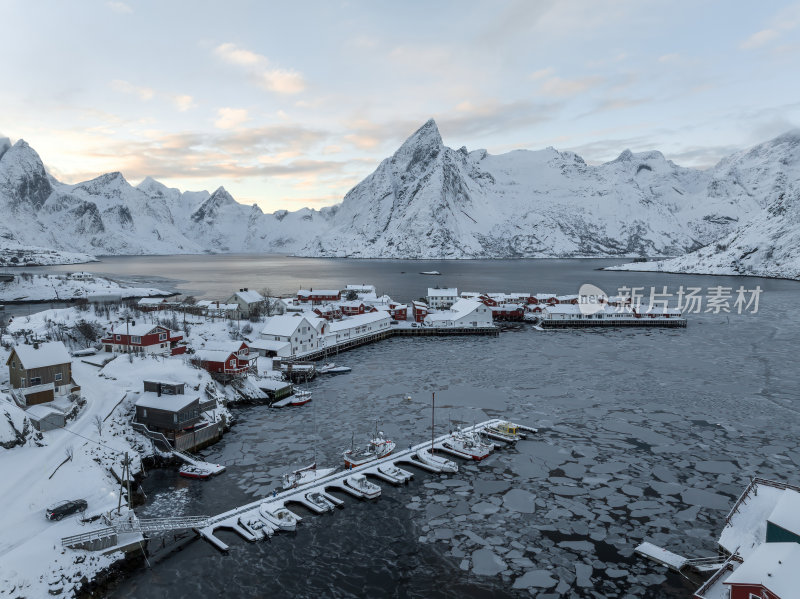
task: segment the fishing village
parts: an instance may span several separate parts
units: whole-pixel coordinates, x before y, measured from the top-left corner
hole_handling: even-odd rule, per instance
[[[235,423],[231,408],[257,404],[278,408],[309,406],[314,429],[327,424],[317,423],[309,381],[336,375],[356,376],[353,362],[343,365],[348,350],[394,337],[479,337],[487,340],[522,326],[546,335],[549,329],[604,327],[686,328],[686,319],[677,307],[634,304],[630,297],[605,297],[588,311],[578,295],[458,292],[455,288],[428,287],[426,296],[400,303],[367,284],[347,284],[341,289],[302,289],[290,297],[271,297],[243,286],[220,300],[162,297],[89,302],[5,320],[1,330],[7,376],[0,387],[0,395],[10,407],[4,446],[24,445],[37,452],[42,469],[55,461],[48,479],[33,482],[20,499],[30,505],[41,503],[42,519],[59,521],[45,528],[40,522],[13,542],[31,553],[51,544],[58,548],[53,576],[20,583],[28,589],[45,588],[50,595],[66,595],[84,588],[87,565],[100,576],[121,560],[146,560],[153,537],[168,547],[167,538],[202,538],[223,553],[230,547],[214,533],[226,529],[251,542],[267,539],[281,531],[295,531],[307,513],[322,514],[344,507],[343,494],[361,500],[375,500],[381,496],[381,483],[402,487],[418,473],[448,477],[466,463],[479,464],[492,454],[532,435],[548,435],[533,422],[517,423],[498,418],[477,422],[437,423],[435,391],[430,398],[430,428],[418,432],[429,439],[388,439],[376,423],[365,444],[357,443],[355,435],[340,464],[317,464],[316,452],[309,464],[284,464],[284,474],[265,495],[216,515],[181,515],[157,518],[137,517],[137,506],[147,500],[139,484],[152,468],[177,469],[179,476],[200,483],[226,473],[226,465],[207,461],[200,452],[219,441]],[[702,599],[721,597],[708,589],[748,578],[732,574],[758,570],[744,558],[761,546],[755,540],[747,553],[740,543],[720,543],[720,555],[691,559],[645,542],[635,551],[677,572],[711,576],[696,596]],[[738,535],[758,539],[758,526],[779,526],[759,521],[770,509],[760,507]],[[22,482],[29,470],[8,468],[9,476]],[[799,497],[797,490],[760,480],[761,487],[781,488]],[[741,521],[742,498],[727,521]],[[800,534],[796,527],[785,525],[786,534]],[[781,531],[772,540],[786,542]],[[756,495],[756,486],[742,496]],[[75,455],[78,443],[85,453]],[[84,499],[73,496],[81,488]]]

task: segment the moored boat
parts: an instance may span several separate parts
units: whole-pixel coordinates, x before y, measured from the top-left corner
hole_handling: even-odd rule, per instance
[[[273,506],[268,503],[262,503],[260,507],[261,516],[270,524],[280,530],[289,531],[295,531],[298,523],[301,518],[283,506]]]
[[[460,429],[451,433],[449,437],[443,441],[441,445],[443,449],[465,459],[469,459],[479,461],[489,456],[494,449],[494,445],[490,443],[484,443],[475,433],[467,432]]]
[[[355,474],[344,479],[344,484],[357,491],[366,499],[374,499],[380,496],[381,490],[379,486],[367,480],[364,474]]]
[[[526,438],[526,435],[520,430],[520,426],[514,423],[508,422],[502,422],[486,427],[483,431],[485,435],[491,438],[507,442],[514,442]],[[528,429],[535,433],[537,429]]]
[[[458,465],[454,462],[448,459],[433,454],[429,449],[424,448],[418,450],[416,453],[417,458],[423,463],[428,465],[436,469],[441,472],[452,473],[458,472]]]
[[[385,438],[383,432],[377,430],[377,422],[374,435],[370,440],[368,445],[362,449],[356,449],[353,440],[351,443],[351,448],[343,452],[344,461],[347,468],[354,468],[375,460],[380,459],[392,453],[396,446],[395,442]]]
[[[312,504],[318,509],[322,511],[331,511],[335,509],[336,505],[332,502],[320,492],[310,492],[305,495],[306,500]]]
[[[315,462],[308,466],[283,475],[282,485],[283,489],[289,489],[298,487],[315,481],[331,474],[335,472],[336,468],[317,468]]]
[[[299,406],[304,405],[311,401],[312,397],[312,393],[308,391],[304,390],[297,390],[289,399],[289,404],[295,406]]]

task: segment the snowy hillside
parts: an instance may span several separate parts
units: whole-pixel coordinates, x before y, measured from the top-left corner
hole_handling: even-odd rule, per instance
[[[787,226],[778,203],[795,186],[800,165],[795,134],[789,134],[724,159],[714,168],[704,171],[677,166],[657,151],[634,153],[627,150],[610,163],[590,166],[578,155],[549,148],[537,151],[519,150],[500,155],[445,147],[435,122],[430,120],[347,194],[341,204],[329,208],[264,214],[259,207],[240,204],[222,187],[213,192],[181,192],[148,178],[134,188],[117,172],[75,185],[63,185],[47,174],[37,153],[22,140],[12,146],[0,139],[0,213],[9,216],[0,223],[0,247],[16,244],[45,246],[61,250],[97,254],[136,254],[226,252],[279,252],[306,256],[424,258],[472,258],[681,255],[705,246],[707,253],[717,240],[735,231]]]
[[[729,234],[694,252],[676,258],[654,262],[629,264],[610,268],[608,270],[658,270],[666,272],[725,274],[739,274],[800,279],[800,131],[788,133],[748,151],[737,154],[721,162],[715,170],[719,175],[714,188],[723,192],[727,198],[737,194],[755,196],[766,203],[765,209],[757,211],[750,220],[737,227]]]

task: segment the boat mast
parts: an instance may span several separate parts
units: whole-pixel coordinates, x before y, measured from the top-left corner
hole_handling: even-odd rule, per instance
[[[435,418],[435,391],[432,395],[432,415],[431,436],[431,454],[435,453],[434,452],[434,440],[435,432],[434,434]]]

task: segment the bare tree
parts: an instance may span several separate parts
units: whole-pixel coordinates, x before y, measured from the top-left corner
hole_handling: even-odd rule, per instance
[[[98,432],[98,436],[102,436],[103,420],[99,415],[95,415],[93,422]]]
[[[68,461],[72,461],[73,459],[74,453],[74,449],[72,445],[68,445],[67,447],[66,445],[65,451],[66,457]]]

